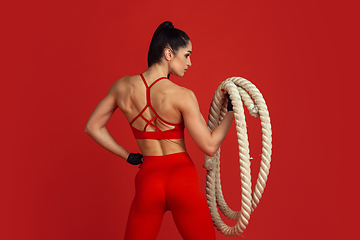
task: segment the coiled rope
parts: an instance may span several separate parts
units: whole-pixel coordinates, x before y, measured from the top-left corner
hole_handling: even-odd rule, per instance
[[[249,81],[240,77],[233,77],[227,79],[221,83],[215,92],[210,108],[208,122],[208,126],[211,132],[216,128],[225,116],[227,111],[226,106],[224,106],[225,98],[224,93],[229,93],[233,106],[239,148],[241,188],[242,192],[241,197],[241,207],[240,211],[233,211],[225,202],[221,187],[220,174],[220,147],[213,157],[205,155],[205,162],[204,167],[207,171],[206,195],[209,208],[214,224],[221,233],[227,236],[238,236],[244,231],[249,222],[250,216],[258,204],[262,196],[266,183],[271,161],[272,143],[272,134],[269,113],[264,98],[258,89]],[[243,105],[242,100],[252,116],[256,117],[260,115],[262,130],[262,149],[260,170],[255,188],[253,194],[251,187],[251,176],[249,146],[247,131]],[[223,222],[219,214],[216,204],[217,204],[221,212],[228,218],[237,222],[232,228]]]

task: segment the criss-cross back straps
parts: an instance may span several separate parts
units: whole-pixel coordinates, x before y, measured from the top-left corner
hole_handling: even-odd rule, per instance
[[[145,79],[141,73],[140,75],[146,88],[146,105],[142,110],[130,123],[130,125],[140,117],[146,121],[146,123],[143,130],[145,132],[147,127],[150,125],[156,129],[156,130],[161,131],[153,122],[157,117],[166,123],[168,123],[167,122],[160,118],[153,107],[152,108],[150,97],[150,90],[153,85],[159,81],[163,79],[168,79],[165,77],[157,78],[159,79],[155,80],[149,87]],[[154,112],[155,116],[155,117],[150,120],[149,120],[143,116],[143,114],[148,107]],[[172,125],[171,123],[170,125]]]

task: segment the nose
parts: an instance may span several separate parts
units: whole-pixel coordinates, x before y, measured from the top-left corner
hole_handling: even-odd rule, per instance
[[[190,67],[192,65],[191,62],[190,58],[189,56],[187,65]]]

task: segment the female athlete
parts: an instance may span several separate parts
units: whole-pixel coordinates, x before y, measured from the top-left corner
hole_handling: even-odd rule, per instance
[[[187,240],[215,239],[215,232],[206,200],[200,189],[198,174],[192,161],[186,151],[184,140],[184,126],[201,151],[208,155],[213,156],[224,139],[231,125],[234,116],[233,111],[229,111],[221,123],[214,131],[210,132],[200,110],[195,94],[190,90],[175,84],[168,79],[170,74],[182,77],[191,65],[192,44],[186,33],[174,27],[171,22],[167,21],[159,25],[152,38],[148,54],[148,69],[139,75],[123,77],[114,83],[107,94],[96,107],[88,120],[85,130],[99,145],[134,165],[142,164],[140,169],[135,178],[136,193],[130,209],[125,235],[126,240],[138,240],[156,239],[164,214],[167,210],[171,211],[176,225],[183,238]],[[104,126],[118,107],[129,122],[142,154],[130,153],[115,141]]]

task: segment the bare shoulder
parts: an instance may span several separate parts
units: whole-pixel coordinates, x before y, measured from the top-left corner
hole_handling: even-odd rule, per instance
[[[172,93],[181,97],[188,97],[195,96],[195,94],[191,90],[184,87],[178,85],[170,81],[169,80],[169,85],[167,87]]]
[[[177,104],[178,109],[183,109],[183,108],[188,106],[189,105],[197,104],[197,100],[195,95],[193,91],[184,87],[177,85],[173,83],[173,85],[171,89],[172,91],[172,97],[175,101],[176,106]]]
[[[125,76],[115,81],[112,85],[109,91],[110,93],[117,94],[121,94],[126,93],[130,91],[134,88],[134,81],[132,80],[136,79],[136,76]]]

